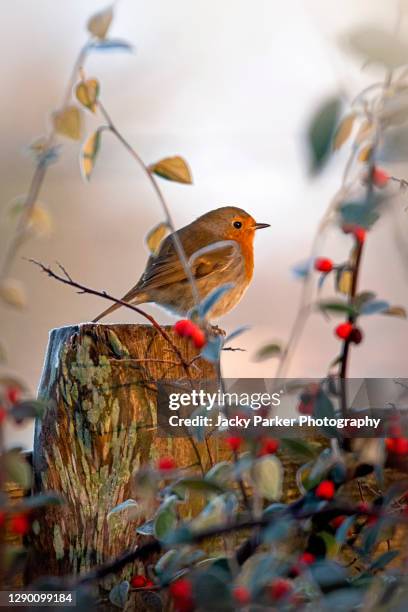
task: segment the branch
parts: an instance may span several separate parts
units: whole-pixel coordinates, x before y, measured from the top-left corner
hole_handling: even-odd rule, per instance
[[[250,520],[245,520],[207,529],[192,535],[189,544],[199,544],[204,540],[252,528],[266,527],[282,519],[283,515],[293,515],[302,520],[315,516],[330,515],[334,513],[349,516],[356,514],[369,517],[373,516],[377,517],[385,515],[380,508],[370,508],[364,509],[358,506],[329,504],[324,508],[320,510],[301,511],[304,498],[301,498],[280,512],[276,512],[273,517]],[[137,560],[143,560],[166,549],[166,544],[157,540],[153,540],[124,554],[116,559],[98,567],[74,581],[75,586],[87,584],[101,579],[120,570],[127,565]],[[248,538],[239,548],[236,554],[236,559],[239,565],[243,564],[248,557],[254,552],[254,546],[259,546],[260,540],[258,531],[255,542],[253,537]],[[398,517],[403,521],[408,523],[408,518]]]
[[[198,306],[200,299],[196,283],[182,244],[178,235],[167,204],[162,192],[152,173],[144,162],[140,156],[132,146],[119,131],[105,108],[99,99],[97,103],[102,115],[106,121],[108,128],[136,161],[148,178],[159,200],[165,215],[165,221],[171,231],[171,238],[190,285],[195,306]]]
[[[73,280],[66,270],[61,264],[57,264],[64,275],[60,275],[53,271],[51,267],[46,266],[40,262],[33,259],[27,260],[40,268],[40,269],[50,277],[62,283],[78,289],[82,293],[98,296],[110,301],[111,302],[119,304],[137,313],[149,321],[153,326],[170,345],[179,358],[180,359],[180,363],[185,369],[187,373],[190,366],[185,360],[179,349],[174,343],[168,334],[158,322],[149,314],[140,308],[129,303],[121,299],[119,299],[109,294],[105,291],[99,291],[77,282]]]

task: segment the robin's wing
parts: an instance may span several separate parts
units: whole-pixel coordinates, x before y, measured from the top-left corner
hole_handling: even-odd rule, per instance
[[[157,256],[149,258],[146,269],[138,283],[123,296],[122,301],[133,302],[144,292],[148,295],[150,290],[162,289],[176,283],[187,283],[188,279],[184,268],[174,248],[173,241],[169,235],[164,242]],[[241,256],[239,246],[235,241],[221,241],[209,245],[196,251],[188,258],[193,276],[196,281],[210,277],[214,274],[224,273],[229,269],[238,265],[238,261]],[[93,322],[96,322],[117,309],[122,305],[116,303],[101,313]],[[186,258],[189,253],[186,249]]]
[[[134,289],[128,292],[132,294],[147,290],[164,288],[175,283],[182,283],[188,281],[186,273],[172,242],[168,242],[160,251],[159,256],[150,258],[144,274]],[[193,253],[189,258],[192,273],[195,280],[207,278],[211,275],[225,271],[232,266],[237,264],[237,257],[239,257],[239,245],[234,241],[221,241],[209,245]],[[130,299],[129,293],[124,299]]]

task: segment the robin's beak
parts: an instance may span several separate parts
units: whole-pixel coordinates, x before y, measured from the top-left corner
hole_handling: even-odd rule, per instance
[[[254,227],[255,227],[256,230],[270,227],[270,224],[264,223],[255,223]]]

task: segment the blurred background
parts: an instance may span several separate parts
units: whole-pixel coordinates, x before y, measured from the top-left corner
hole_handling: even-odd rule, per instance
[[[300,288],[289,269],[307,257],[317,224],[340,183],[347,151],[335,155],[323,175],[312,181],[308,175],[303,137],[309,120],[322,98],[341,92],[347,104],[366,84],[381,76],[381,70],[365,69],[338,46],[339,37],[359,24],[377,24],[392,31],[397,17],[397,0],[342,0],[341,7],[326,0],[282,0],[164,1],[123,0],[117,4],[111,34],[135,44],[136,53],[91,54],[86,66],[86,76],[100,79],[102,98],[116,124],[148,164],[170,155],[181,154],[191,165],[194,185],[160,182],[178,227],[211,209],[226,204],[238,205],[272,227],[257,234],[255,277],[241,304],[219,324],[228,331],[248,323],[252,329],[233,343],[247,350],[223,355],[226,377],[272,377],[276,362],[254,363],[255,349],[269,340],[287,340],[296,312]],[[147,258],[144,236],[161,218],[161,210],[146,178],[112,136],[104,133],[102,147],[90,185],[82,180],[78,163],[79,144],[64,140],[61,160],[50,168],[39,199],[53,217],[53,232],[45,238],[27,243],[18,255],[10,275],[24,283],[29,305],[22,312],[1,305],[1,339],[7,349],[7,371],[21,375],[34,393],[39,380],[49,328],[88,321],[107,306],[101,299],[81,294],[48,278],[23,259],[30,256],[45,263],[62,262],[75,279],[120,297],[139,279]],[[0,26],[0,63],[2,138],[0,151],[1,243],[3,251],[15,224],[9,213],[14,198],[25,193],[32,173],[32,163],[25,147],[42,134],[49,114],[60,102],[76,55],[86,39],[85,25],[89,16],[106,5],[98,0],[16,0],[4,6]],[[364,322],[365,341],[352,353],[351,375],[365,377],[406,376],[407,322],[389,317],[367,317]],[[407,269],[396,247],[391,219],[383,219],[369,236],[360,288],[373,290],[392,303],[408,306]],[[309,322],[288,373],[292,376],[323,376],[331,359],[337,355],[338,341],[333,334],[333,323],[316,314]],[[322,255],[345,259],[351,239],[334,231]],[[9,431],[9,440],[31,446],[31,430]],[[141,322],[136,315],[122,309],[105,321]],[[401,224],[408,230],[408,194],[401,193]],[[162,324],[175,320],[151,305],[146,307]],[[394,175],[408,178],[408,167],[387,166]],[[96,119],[87,113],[87,134],[97,125]]]

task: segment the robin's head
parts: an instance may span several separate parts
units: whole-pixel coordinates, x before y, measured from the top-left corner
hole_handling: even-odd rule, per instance
[[[218,240],[234,240],[240,243],[245,243],[252,242],[254,237],[255,231],[262,228],[270,227],[269,224],[256,222],[254,218],[242,209],[231,206],[226,206],[211,211],[200,217],[197,222],[215,235]]]

